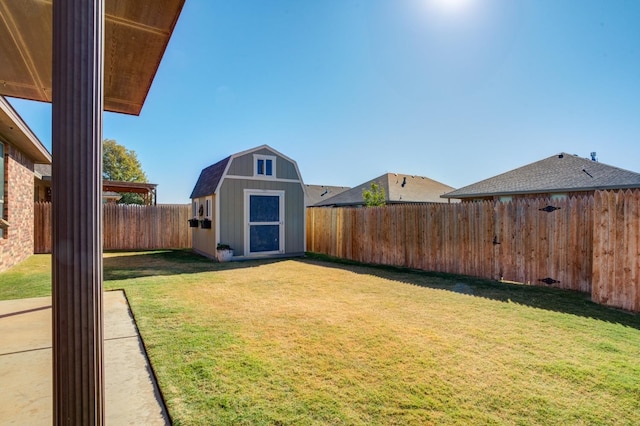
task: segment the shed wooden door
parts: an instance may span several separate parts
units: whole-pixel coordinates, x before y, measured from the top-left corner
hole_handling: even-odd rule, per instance
[[[246,220],[245,235],[245,255],[249,256],[259,254],[276,254],[284,252],[284,191],[269,191],[247,190],[245,193],[245,216]]]

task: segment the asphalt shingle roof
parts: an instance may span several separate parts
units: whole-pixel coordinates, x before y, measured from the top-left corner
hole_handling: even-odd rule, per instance
[[[231,158],[230,156],[210,166],[203,169],[190,196],[191,199],[210,195],[214,193],[226,168],[227,165]]]
[[[601,189],[613,189],[640,188],[640,174],[566,153],[561,153],[461,188],[443,195],[443,198],[470,198],[490,196],[536,193],[542,193],[582,191],[589,191]]]
[[[337,186],[319,185],[309,185],[305,185],[307,197],[306,201],[306,205],[309,206],[315,205],[315,204],[330,198],[341,193],[350,189],[350,187]]]
[[[40,175],[44,178],[49,177],[49,179],[52,175],[52,165],[50,164],[36,164],[38,163],[34,164],[34,172],[38,173]]]
[[[362,193],[363,189],[370,189],[371,183],[377,183],[385,189],[386,203],[443,202],[441,195],[453,189],[452,187],[426,177],[392,173],[388,173],[364,183],[358,186],[315,204],[315,206],[336,206],[359,205],[363,205],[363,197]]]

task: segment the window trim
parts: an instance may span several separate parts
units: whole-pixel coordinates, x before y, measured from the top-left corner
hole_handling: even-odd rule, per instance
[[[253,154],[253,176],[263,179],[276,179],[276,165],[277,157],[273,155],[259,154]],[[259,173],[259,161],[264,161],[264,169],[263,173]],[[267,161],[271,161],[271,174],[267,174]]]
[[[212,197],[200,197],[202,198],[192,199],[192,213],[193,217],[200,220],[207,219],[212,219],[213,214],[212,207]]]

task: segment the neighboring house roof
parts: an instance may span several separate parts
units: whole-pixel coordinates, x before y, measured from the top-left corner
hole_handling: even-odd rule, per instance
[[[35,164],[34,167],[34,173],[39,179],[44,180],[51,180],[52,172],[52,168],[51,164]]]
[[[29,127],[15,110],[3,96],[0,96],[0,134],[5,141],[12,144],[34,161],[34,163],[42,163],[51,164],[51,155],[47,149],[35,135]]]
[[[197,182],[190,196],[191,199],[210,195],[215,192],[227,166],[233,156],[229,156],[224,159],[202,170]]]
[[[307,196],[306,205],[311,206],[322,201],[330,198],[341,193],[351,189],[350,187],[336,186],[320,185],[305,185],[306,189]]]
[[[387,204],[400,203],[442,202],[441,195],[452,190],[454,188],[429,178],[420,176],[391,173],[388,173],[364,183],[358,186],[315,204],[315,206],[334,206],[363,205],[363,189],[370,189],[371,183],[377,183],[385,190],[386,200]]]
[[[110,191],[103,191],[103,199],[109,200],[113,200],[117,201],[121,199],[122,198],[121,194],[116,192]]]
[[[566,153],[561,153],[521,167],[445,194],[442,198],[474,198],[505,195],[570,192],[581,191],[590,191],[606,189],[640,188],[640,174],[615,167]]]

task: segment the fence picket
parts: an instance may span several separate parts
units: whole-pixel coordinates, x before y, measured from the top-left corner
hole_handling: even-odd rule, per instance
[[[186,221],[190,218],[190,205],[164,205],[148,206],[105,204],[103,208],[103,246],[105,250],[141,250],[175,248],[192,248],[191,232]],[[35,202],[34,207],[34,253],[51,253],[52,245],[51,203]]]
[[[550,278],[559,281],[551,286],[591,293],[595,302],[640,312],[640,190],[628,190],[623,192],[597,191],[592,195],[552,201],[547,198],[519,200],[507,203],[484,202],[452,204],[393,205],[382,208],[353,208],[341,209],[307,208],[308,237],[308,251],[331,254],[367,263],[407,266],[424,270],[459,273],[497,280],[502,275],[509,280],[547,286],[541,279]],[[550,212],[542,211],[548,204],[561,209]]]

